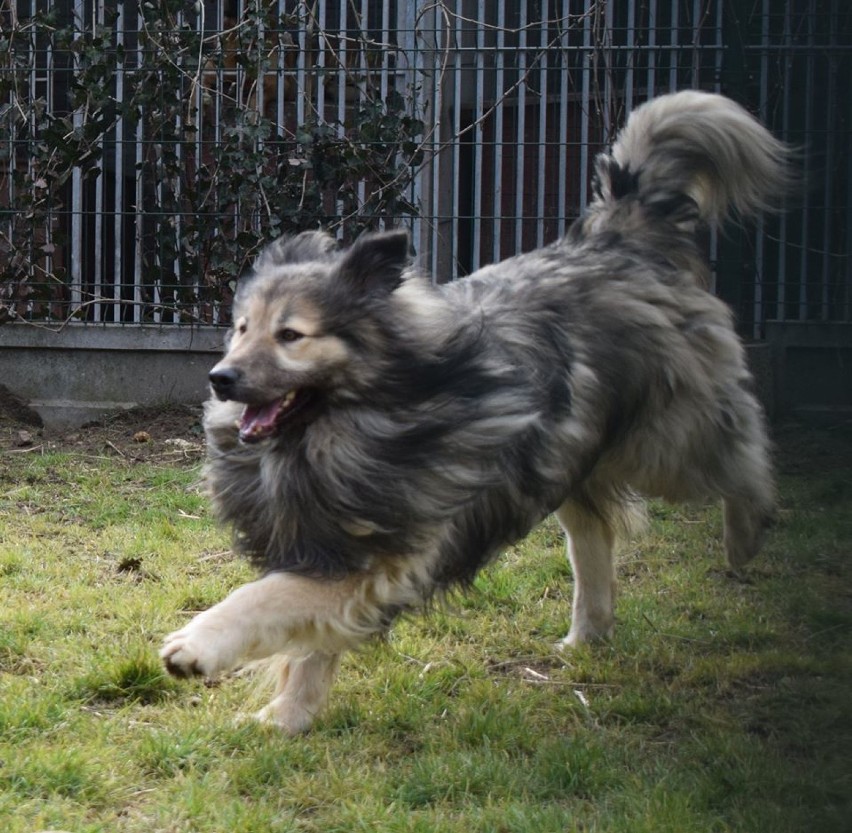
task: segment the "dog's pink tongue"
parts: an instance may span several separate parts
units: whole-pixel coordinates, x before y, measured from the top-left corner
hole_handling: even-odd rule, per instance
[[[276,401],[260,406],[246,405],[241,417],[239,429],[241,438],[246,441],[251,441],[268,435],[274,428],[276,419],[280,411],[280,402]]]

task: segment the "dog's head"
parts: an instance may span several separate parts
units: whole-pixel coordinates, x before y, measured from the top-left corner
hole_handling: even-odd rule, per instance
[[[234,304],[234,324],[228,336],[226,356],[208,374],[216,397],[245,404],[239,427],[243,442],[258,442],[311,420],[331,401],[355,397],[366,374],[375,370],[366,367],[367,345],[380,337],[374,320],[376,306],[381,306],[400,284],[409,261],[409,243],[406,231],[362,235],[350,249],[337,253],[333,239],[322,232],[309,232],[275,241],[259,257],[250,274],[241,280]]]

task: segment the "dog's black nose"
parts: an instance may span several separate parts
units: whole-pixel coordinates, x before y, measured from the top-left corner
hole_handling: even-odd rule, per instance
[[[235,387],[241,376],[240,371],[234,368],[228,367],[222,368],[214,368],[209,374],[209,380],[214,391],[217,396],[222,399],[227,399],[231,397]]]

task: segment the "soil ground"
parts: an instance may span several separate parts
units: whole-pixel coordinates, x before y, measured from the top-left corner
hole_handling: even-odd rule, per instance
[[[95,456],[118,456],[134,462],[155,461],[195,462],[203,456],[204,448],[201,406],[175,406],[141,407],[114,413],[75,429],[64,431],[47,430],[38,424],[37,416],[7,391],[0,387],[0,453],[38,453],[46,451],[60,451]]]

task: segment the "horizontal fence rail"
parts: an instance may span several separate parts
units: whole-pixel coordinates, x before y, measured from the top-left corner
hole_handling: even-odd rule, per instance
[[[390,3],[377,0],[252,0],[194,3],[172,0],[105,4],[88,0],[0,0],[0,319],[44,324],[227,324],[235,282],[265,242],[280,234],[324,226],[346,244],[366,229],[406,225],[420,264],[437,282],[452,279],[499,259],[546,244],[560,236],[588,204],[592,163],[635,105],[665,92],[688,87],[724,92],[745,104],[782,137],[802,149],[804,188],[790,200],[787,213],[708,240],[719,293],[734,306],[744,333],[760,338],[765,321],[850,321],[852,212],[852,101],[846,88],[852,69],[851,12],[841,0],[726,2],[719,0],[442,0]]]

